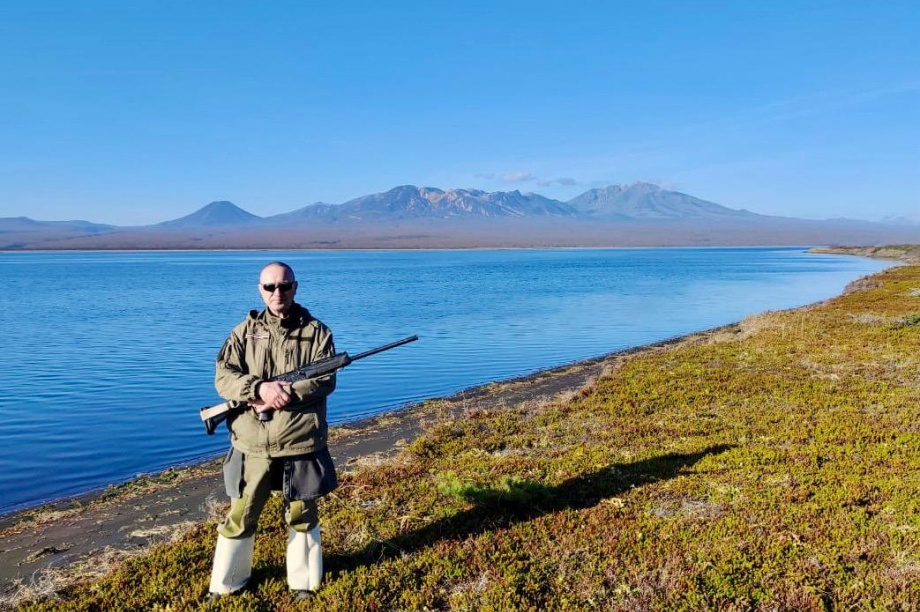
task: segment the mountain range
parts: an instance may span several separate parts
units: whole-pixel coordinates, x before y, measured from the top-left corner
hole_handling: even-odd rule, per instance
[[[146,226],[126,227],[80,221],[36,221],[25,217],[0,218],[0,249],[313,248],[407,248],[533,246],[626,246],[743,244],[825,244],[847,240],[857,241],[919,239],[920,228],[841,220],[824,222],[761,215],[742,209],[731,208],[646,182],[592,189],[566,202],[531,193],[404,186],[350,200],[341,204],[315,203],[284,214],[260,217],[228,201],[214,201],[184,217]]]
[[[400,186],[384,192],[359,197],[338,205],[318,202],[287,213],[266,217],[256,216],[227,201],[215,201],[187,216],[157,224],[152,227],[181,229],[238,226],[265,226],[325,222],[383,222],[414,219],[488,218],[507,217],[517,218],[554,216],[575,218],[582,217],[609,220],[720,219],[758,216],[746,211],[732,209],[678,192],[669,191],[648,183],[636,183],[625,187],[616,185],[601,189],[592,189],[565,203],[535,193],[507,192],[489,192],[473,189],[452,189],[446,191],[433,187]]]

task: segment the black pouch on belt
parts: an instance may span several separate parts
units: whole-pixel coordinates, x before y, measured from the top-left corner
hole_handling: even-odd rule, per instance
[[[301,500],[306,501],[314,500],[327,494],[334,490],[338,485],[335,467],[327,446],[322,449],[308,454],[289,458],[285,461],[282,488],[284,498],[289,501]]]

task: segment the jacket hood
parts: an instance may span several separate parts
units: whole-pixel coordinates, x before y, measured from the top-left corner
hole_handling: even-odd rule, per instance
[[[287,319],[281,319],[272,315],[266,307],[260,311],[254,309],[250,311],[247,318],[253,321],[258,321],[270,325],[278,325],[291,328],[305,325],[314,318],[311,314],[308,309],[296,302],[293,302],[291,314]]]

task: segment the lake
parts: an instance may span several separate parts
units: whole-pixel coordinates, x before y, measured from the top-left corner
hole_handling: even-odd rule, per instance
[[[688,249],[401,251],[191,252],[0,252],[0,360],[7,390],[0,399],[0,514],[96,489],[149,472],[214,456],[227,447],[226,429],[207,437],[198,416],[199,407],[220,402],[213,387],[213,360],[229,331],[250,309],[263,307],[257,291],[258,272],[266,262],[279,258],[293,266],[300,282],[297,299],[334,330],[337,349],[353,354],[416,333],[420,341],[359,362],[340,373],[338,388],[329,401],[331,423],[342,423],[469,387],[733,322],[756,312],[794,307],[832,297],[853,280],[892,264],[856,257],[808,254],[801,248]]]

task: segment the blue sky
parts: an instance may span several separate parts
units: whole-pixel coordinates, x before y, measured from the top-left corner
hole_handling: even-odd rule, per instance
[[[227,199],[260,216],[285,212],[318,201],[335,203],[402,184],[532,191],[565,200],[593,187],[644,180],[730,206],[762,213],[818,218],[845,217],[870,219],[920,213],[920,5],[915,2],[655,2],[533,2],[424,1],[340,3],[206,0],[32,1],[0,4],[0,215],[141,225],[184,215],[213,200]]]

